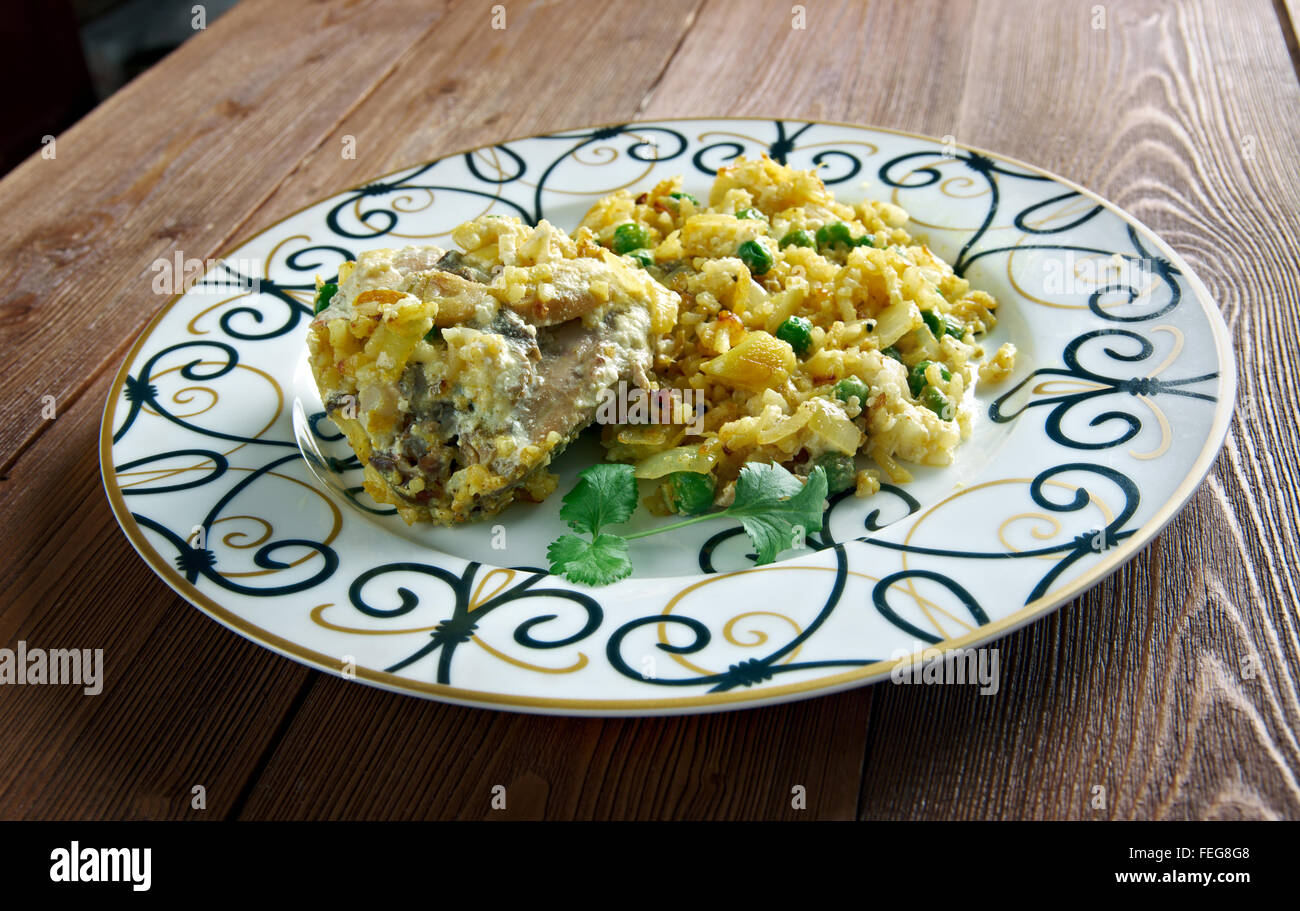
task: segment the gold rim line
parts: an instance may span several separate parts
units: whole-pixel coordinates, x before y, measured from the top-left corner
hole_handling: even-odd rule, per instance
[[[1140,232],[1180,270],[1208,321],[1215,345],[1220,395],[1207,439],[1185,478],[1151,518],[1089,572],[1000,619],[964,635],[931,645],[942,651],[992,641],[1048,613],[1098,584],[1130,559],[1171,521],[1206,477],[1225,440],[1232,416],[1237,384],[1230,336],[1222,315],[1206,287],[1180,254],[1139,220],[1101,196],[1064,177],[1012,157],[956,142],[956,146],[1046,177],[1094,201]],[[749,691],[663,699],[569,699],[525,696],[470,690],[443,684],[430,683],[358,666],[353,677],[394,692],[421,695],[460,705],[539,712],[558,709],[574,714],[614,715],[628,713],[670,714],[687,708],[720,709],[741,705],[756,707],[796,696],[825,695],[882,679],[896,666],[914,660],[910,655],[807,681]],[[133,518],[108,469],[112,466],[112,431],[122,387],[134,360],[154,329],[183,295],[173,297],[149,320],[125,356],[109,392],[100,427],[101,477],[114,514],[132,546],[166,584],[196,607],[240,635],[275,652],[339,677],[344,677],[338,660],[266,631],[218,604],[183,578],[149,542]],[[911,132],[840,121],[789,120],[900,136],[943,145],[933,137]],[[678,117],[638,122],[643,125],[663,125],[681,122],[781,120],[788,119],[755,115],[747,117]],[[295,216],[342,194],[336,193],[305,205],[229,248],[231,253]],[[496,145],[561,133],[618,125],[637,126],[637,121],[569,128],[500,140]],[[407,164],[365,181],[371,183],[422,163]],[[437,161],[476,151],[480,146],[445,154]]]

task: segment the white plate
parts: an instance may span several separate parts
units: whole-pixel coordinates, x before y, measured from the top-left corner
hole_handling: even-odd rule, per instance
[[[713,118],[590,128],[509,141],[397,172],[304,209],[233,250],[158,314],[132,348],[111,389],[101,430],[101,464],[108,497],[132,544],[171,587],[224,625],[296,660],[383,687],[456,703],[560,714],[671,714],[777,703],[869,683],[925,649],[969,647],[999,637],[1076,597],[1133,556],[1184,504],[1212,464],[1230,420],[1236,380],[1226,328],[1207,292],[1178,255],[1133,218],[1071,182],[1013,160],[898,132],[841,124]],[[765,151],[797,167],[818,166],[841,200],[888,199],[910,211],[909,229],[1000,303],[998,326],[983,345],[1014,341],[1020,353],[1012,379],[974,393],[980,416],[954,467],[916,471],[916,481],[864,500],[838,495],[810,549],[770,566],[754,567],[742,532],[722,519],[633,542],[634,577],[604,589],[578,587],[544,573],[546,544],[562,532],[558,494],[539,506],[516,505],[487,523],[457,529],[411,528],[358,492],[361,471],[322,409],[302,356],[314,282],[365,248],[448,242],[454,225],[488,211],[543,218],[571,230],[600,195],[683,173],[686,190],[705,195],[718,165]],[[560,459],[561,491],[600,451],[581,439]]]

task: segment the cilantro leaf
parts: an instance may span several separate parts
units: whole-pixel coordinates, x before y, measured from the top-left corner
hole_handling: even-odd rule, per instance
[[[571,581],[594,586],[610,584],[631,574],[632,566],[628,553],[628,545],[626,540],[616,535],[607,534],[597,535],[590,541],[576,535],[565,534],[549,545],[547,553],[553,572],[562,574]]]
[[[637,488],[632,465],[619,463],[596,464],[580,472],[578,484],[564,497],[560,515],[576,532],[597,535],[604,525],[624,523],[632,516],[637,504]]]
[[[804,486],[798,478],[778,464],[748,463],[742,467],[737,481],[733,503],[733,509],[760,503],[771,503],[797,494]]]
[[[547,553],[552,571],[578,583],[595,586],[606,585],[629,576],[632,571],[628,541],[719,517],[738,519],[756,549],[758,564],[772,563],[780,553],[793,547],[799,537],[821,529],[829,481],[820,465],[803,482],[778,464],[745,464],[738,477],[733,505],[720,511],[694,516],[670,525],[620,535],[600,532],[604,526],[622,523],[630,519],[637,506],[637,486],[631,465],[614,463],[591,466],[580,473],[578,484],[564,497],[560,515],[579,534],[565,534],[550,544]]]
[[[797,529],[805,534],[821,530],[828,484],[824,470],[819,466],[812,471],[804,484],[779,465],[750,464],[742,468],[737,484],[734,502],[722,514],[739,520],[757,550],[757,563],[761,565],[774,562],[778,554],[794,546]]]
[[[562,574],[571,581],[592,585],[606,585],[630,575],[632,570],[626,539],[617,535],[600,533],[601,527],[628,521],[637,506],[637,487],[632,466],[627,464],[597,464],[580,472],[578,484],[563,498],[560,515],[579,535],[567,534],[554,541],[547,550],[552,572]],[[580,534],[591,534],[592,540],[588,541]]]

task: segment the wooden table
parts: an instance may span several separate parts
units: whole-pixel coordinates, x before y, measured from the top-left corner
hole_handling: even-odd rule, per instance
[[[57,139],[56,158],[33,157],[0,182],[0,342],[10,354],[0,405],[0,643],[104,648],[106,690],[92,699],[72,687],[0,686],[0,818],[1174,818],[1300,816],[1300,678],[1297,390],[1281,380],[1300,368],[1300,97],[1294,0],[902,3],[809,2],[799,30],[789,1],[659,0],[649,3],[505,1],[506,29],[492,29],[492,7],[480,2],[246,0]],[[770,115],[855,121],[941,136],[1029,160],[1084,184],[1137,215],[1185,256],[1218,300],[1240,353],[1239,417],[1210,476],[1178,518],[1133,561],[1085,597],[1002,641],[1003,688],[991,699],[969,687],[873,687],[778,707],[680,719],[574,720],[465,709],[392,694],[316,672],[245,641],[183,602],[135,554],[112,518],[100,481],[96,437],[108,387],[129,345],[158,306],[148,265],[161,256],[212,258],[307,203],[399,167],[503,138],[594,123],[700,114]],[[508,810],[490,811],[491,788],[508,786]],[[791,809],[792,786],[807,788],[807,810]],[[356,159],[340,156],[344,136],[356,137]],[[206,789],[206,810],[190,806],[194,786]],[[55,397],[56,419],[41,417],[46,394]],[[1106,808],[1093,807],[1094,786],[1106,787]]]

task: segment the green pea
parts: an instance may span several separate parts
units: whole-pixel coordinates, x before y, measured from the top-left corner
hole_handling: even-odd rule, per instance
[[[848,226],[841,222],[835,222],[818,228],[816,235],[816,242],[818,247],[833,247],[837,244],[852,248],[854,242]]]
[[[766,218],[761,211],[751,208],[745,208],[735,212],[735,217],[738,219],[760,220]]]
[[[835,387],[834,394],[837,399],[847,404],[852,398],[857,398],[860,407],[864,408],[869,394],[869,387],[864,381],[855,376],[849,376],[839,381]]]
[[[643,226],[632,222],[628,222],[617,227],[614,232],[612,240],[612,249],[619,254],[625,254],[637,249],[647,247],[651,244],[649,234]]]
[[[441,331],[436,325],[423,336],[425,342],[432,343],[441,337]]]
[[[926,386],[920,398],[921,404],[932,411],[942,419],[946,421],[952,420],[955,416],[953,407],[947,396],[933,386]]]
[[[679,471],[668,475],[662,483],[664,501],[674,513],[685,515],[697,515],[707,511],[712,507],[715,490],[715,483],[712,475],[686,471]]]
[[[802,356],[812,348],[812,340],[811,331],[813,326],[810,320],[799,316],[790,316],[777,328],[776,337],[790,344],[797,355]]]
[[[699,200],[690,193],[680,192],[670,192],[670,197],[680,200],[684,199],[689,201],[697,207],[700,205]]]
[[[646,249],[638,249],[626,254],[642,267],[647,268],[654,264],[654,257],[650,250]]]
[[[318,314],[328,307],[331,299],[338,289],[337,283],[325,283],[318,289],[314,304],[314,314]]]
[[[781,238],[779,242],[779,247],[783,249],[788,246],[793,246],[809,248],[815,248],[815,242],[812,234],[805,230],[800,229],[790,231]]]
[[[854,240],[848,226],[840,221],[820,227],[817,231],[816,240],[818,247],[834,247],[838,245],[850,248],[856,246],[873,246],[873,239],[868,233]]]
[[[919,396],[922,389],[927,386],[926,370],[934,362],[923,360],[914,365],[909,372],[908,381],[913,397]],[[946,382],[951,380],[951,375],[947,368],[940,365],[942,379]]]
[[[940,316],[933,311],[929,310],[921,312],[922,320],[936,340],[941,339],[944,334],[944,324]]]
[[[737,251],[737,255],[754,275],[762,275],[771,269],[773,262],[773,256],[756,240],[750,240],[741,244]]]
[[[881,350],[882,355],[892,358],[901,362],[902,360],[902,355],[896,346],[891,345]]]
[[[921,312],[922,319],[936,340],[942,339],[945,334],[953,336],[959,339],[964,337],[966,329],[960,322],[949,317],[943,316],[931,310]]]
[[[856,464],[853,457],[839,452],[825,452],[814,461],[814,467],[821,467],[825,473],[828,485],[828,493],[834,494],[846,490],[855,485]]]

